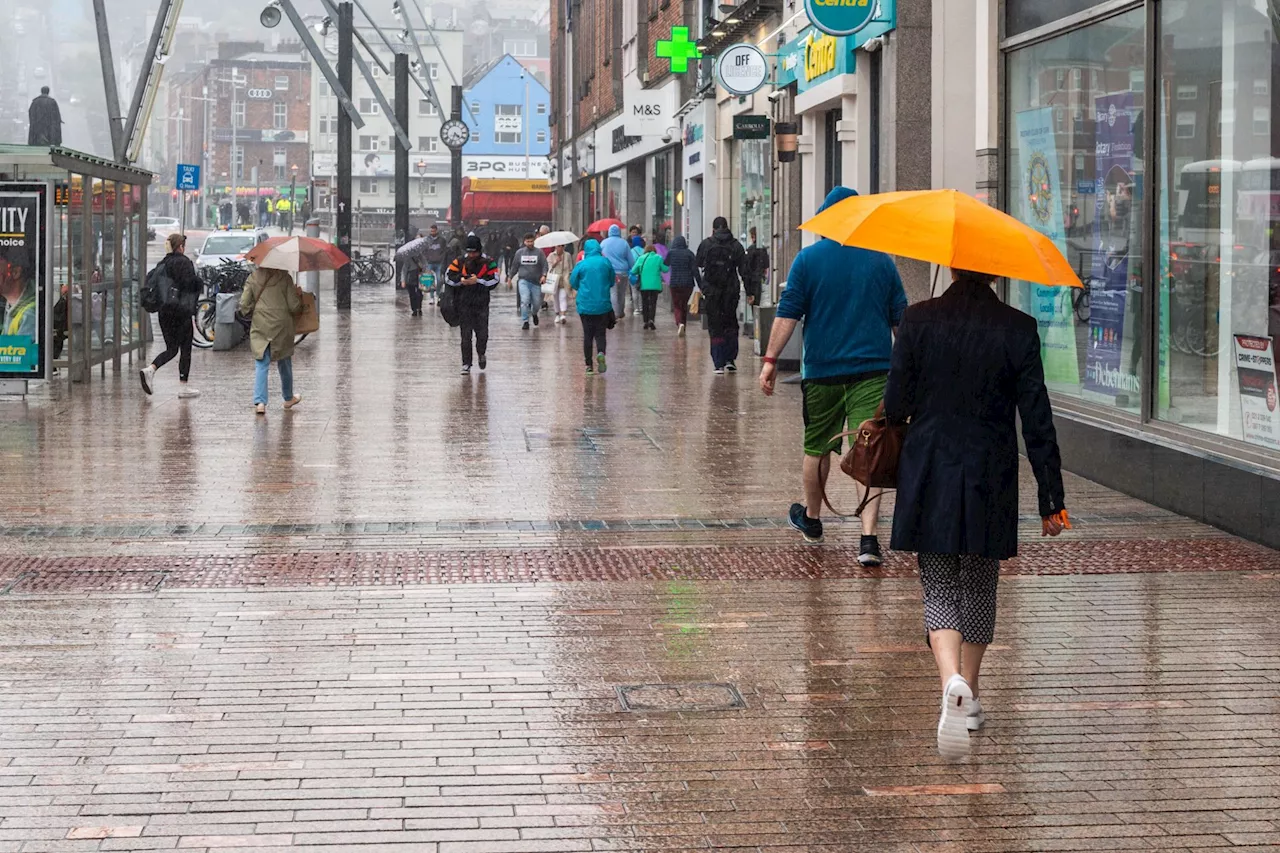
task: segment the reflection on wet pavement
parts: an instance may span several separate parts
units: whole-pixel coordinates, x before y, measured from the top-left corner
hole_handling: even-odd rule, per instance
[[[868,851],[1188,850],[1280,849],[1280,658],[1275,649],[1280,555],[1073,478],[1067,489],[1078,530],[1064,540],[1038,541],[1031,493],[1024,488],[1023,555],[1005,566],[1001,615],[982,686],[989,723],[964,764],[936,757],[937,678],[921,636],[920,591],[910,556],[893,554],[877,572],[856,566],[854,526],[831,524],[826,546],[804,547],[782,518],[798,487],[799,392],[789,385],[768,402],[754,388],[754,358],[738,376],[712,377],[703,337],[623,330],[612,337],[607,377],[582,377],[577,326],[521,332],[514,317],[496,309],[488,375],[457,377],[456,335],[434,318],[393,313],[388,293],[362,292],[349,320],[325,314],[323,333],[300,346],[295,368],[304,406],[256,420],[249,407],[251,366],[247,352],[197,354],[198,402],[178,402],[175,377],[161,374],[157,396],[144,401],[132,373],[0,405],[0,464],[9,501],[0,509],[0,852],[140,850],[399,850],[429,853],[728,850],[776,853]]]

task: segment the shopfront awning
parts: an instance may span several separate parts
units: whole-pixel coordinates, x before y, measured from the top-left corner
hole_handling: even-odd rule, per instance
[[[464,189],[462,204],[462,220],[470,224],[481,224],[485,222],[550,222],[553,216],[554,199],[551,191],[535,192],[522,191],[512,192],[508,191],[496,192],[473,191],[468,187]]]

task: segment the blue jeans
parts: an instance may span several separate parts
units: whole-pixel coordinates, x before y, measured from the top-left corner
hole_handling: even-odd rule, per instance
[[[539,313],[542,301],[541,285],[536,281],[521,279],[518,282],[520,298],[521,322],[528,322],[531,314]]]
[[[268,378],[271,361],[270,346],[264,352],[263,358],[256,361],[254,392],[254,405],[266,404],[268,400]],[[277,365],[282,387],[282,396],[285,401],[293,400],[294,395],[291,357],[277,361]]]

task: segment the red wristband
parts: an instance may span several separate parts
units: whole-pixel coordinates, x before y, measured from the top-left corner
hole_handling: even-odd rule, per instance
[[[767,364],[776,365],[778,360],[776,357],[762,356],[762,361]]]

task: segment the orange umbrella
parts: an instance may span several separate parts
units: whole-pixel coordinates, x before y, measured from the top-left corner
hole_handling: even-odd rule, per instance
[[[277,269],[295,272],[305,271],[334,270],[350,262],[349,257],[334,245],[318,239],[298,236],[271,238],[256,246],[245,255],[246,259],[262,268]]]
[[[1053,286],[1083,287],[1080,279],[1054,242],[1046,235],[956,189],[883,193],[849,198],[834,205],[802,224],[800,228],[849,245],[925,261],[952,268],[968,270]]]

